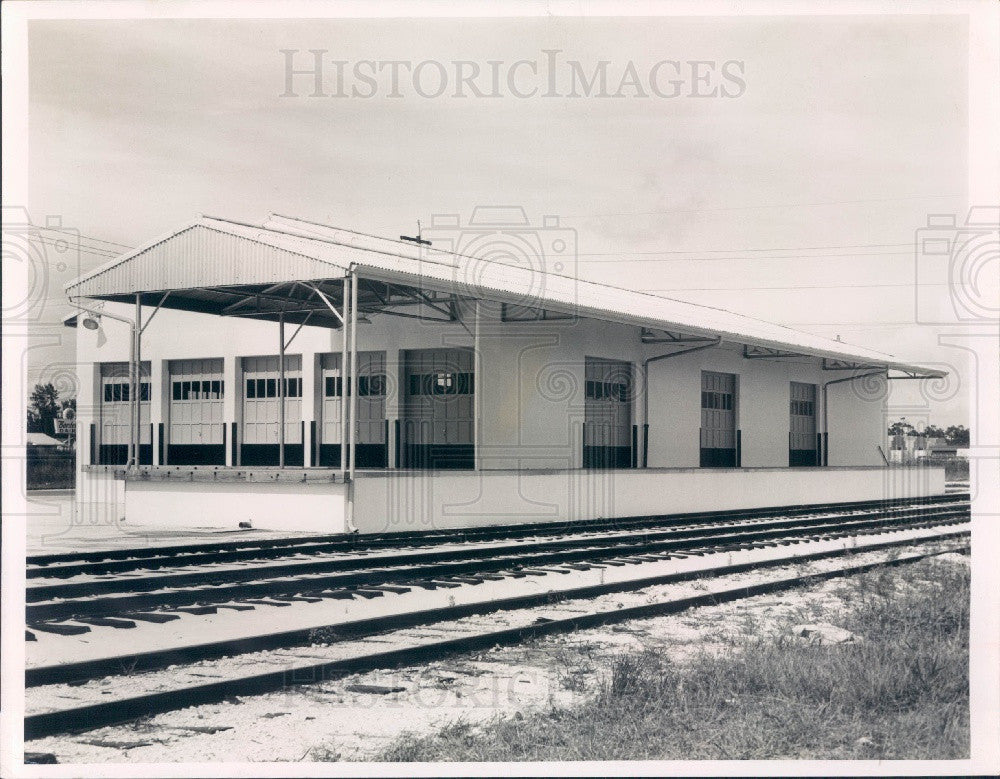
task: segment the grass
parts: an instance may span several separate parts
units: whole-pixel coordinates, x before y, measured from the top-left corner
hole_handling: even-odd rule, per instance
[[[823,617],[855,633],[859,640],[839,645],[811,645],[789,635],[787,628],[741,638],[724,654],[701,653],[681,666],[654,652],[620,655],[604,671],[603,680],[583,702],[497,718],[478,728],[461,720],[430,736],[404,735],[376,757],[385,761],[477,761],[705,759],[956,759],[969,756],[968,672],[969,578],[968,567],[931,560],[846,580],[837,589],[845,608]]]
[[[28,456],[26,463],[26,489],[66,489],[75,487],[75,458],[73,453],[57,452],[50,454]]]
[[[970,477],[970,467],[968,458],[956,456],[951,457],[941,456],[918,458],[911,462],[905,463],[905,467],[943,467],[945,471],[945,477],[947,481],[967,481]]]

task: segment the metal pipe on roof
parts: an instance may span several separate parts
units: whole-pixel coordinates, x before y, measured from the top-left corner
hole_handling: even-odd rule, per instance
[[[344,275],[342,287],[342,306],[343,310],[342,319],[342,344],[339,377],[340,392],[340,474],[342,481],[345,479],[347,450],[347,416],[348,412],[347,399],[348,386],[347,381],[348,342],[349,332],[348,324],[349,318],[349,301],[348,276]]]
[[[322,291],[316,286],[311,284],[307,284],[303,282],[296,282],[316,293],[327,307],[340,322],[342,327],[344,326],[345,322],[344,316],[336,310],[332,303]]]
[[[356,272],[353,268],[350,273],[351,291],[350,320],[351,389],[349,406],[350,410],[350,422],[348,426],[349,436],[349,477],[345,484],[345,522],[347,533],[357,533],[358,529],[354,523],[355,461],[355,430],[357,414],[357,399],[358,393],[357,370],[357,314],[358,280]],[[347,299],[346,282],[345,278],[345,305]],[[348,386],[345,381],[342,387],[346,390]],[[342,453],[344,444],[342,438]]]
[[[648,468],[648,440],[649,418],[648,379],[648,368],[650,363],[715,347],[721,344],[722,340],[721,336],[717,336],[712,342],[677,351],[655,356],[644,360],[642,373],[643,389],[643,419],[644,429],[643,468]]]
[[[481,374],[482,362],[480,351],[480,335],[481,327],[480,302],[477,298],[475,302],[474,337],[474,360],[473,383],[474,419],[473,431],[474,461],[474,470],[482,470],[481,459],[481,421],[482,413],[481,394],[478,389],[483,386]]]
[[[350,408],[349,449],[349,473],[352,484],[355,476],[356,462],[357,417],[358,409],[358,351],[357,344],[358,302],[358,290],[359,282],[356,270],[351,273],[351,340],[350,344],[351,374]]]
[[[285,418],[286,414],[285,405],[285,350],[284,327],[284,312],[279,312],[279,376],[278,387],[279,409],[279,468],[285,468]]]
[[[100,311],[86,307],[79,303],[78,300],[74,300],[74,296],[68,296],[70,302],[82,311],[90,314],[98,318],[105,317],[119,321],[129,325],[131,330],[130,335],[130,353],[129,357],[130,375],[131,377],[131,367],[135,361],[135,349],[136,345],[135,332],[137,328],[136,322],[126,317],[105,311]],[[130,427],[129,450],[134,440],[135,432],[134,428],[135,422],[135,418],[130,414]],[[127,469],[132,462],[131,451],[129,452],[129,461],[126,466]]]

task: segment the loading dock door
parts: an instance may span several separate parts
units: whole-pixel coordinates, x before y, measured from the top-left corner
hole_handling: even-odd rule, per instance
[[[474,401],[475,383],[473,350],[465,348],[409,350],[404,353],[403,405],[400,428],[400,451],[401,467],[428,469],[470,469],[474,467]]]
[[[222,359],[174,360],[169,363],[170,387],[169,414],[169,436],[166,462],[172,465],[225,465],[225,428],[223,417],[224,388]]]
[[[733,374],[702,371],[701,404],[700,459],[700,467],[735,467],[739,465],[739,437],[736,425],[736,376]]]
[[[98,464],[126,465],[128,458],[128,449],[131,433],[131,389],[129,377],[129,363],[102,363],[100,370],[101,375],[100,408],[100,431],[98,457]],[[150,362],[143,362],[140,369],[140,431],[139,464],[152,465],[152,433],[150,421]]]
[[[789,466],[816,466],[818,462],[818,443],[816,433],[816,384],[790,382],[790,422],[789,445]]]
[[[279,465],[279,357],[275,356],[243,357],[243,415],[240,465],[275,466]],[[285,355],[285,465],[303,466],[301,355]]]
[[[634,440],[631,416],[633,396],[632,365],[627,362],[596,358],[585,358],[585,420],[583,450],[583,465],[587,468],[633,468]]]
[[[357,447],[355,463],[358,468],[384,468],[388,466],[388,442],[386,416],[386,385],[385,352],[358,352],[358,422],[355,432]],[[319,464],[324,467],[340,467],[341,435],[340,423],[343,410],[343,388],[339,354],[326,354],[321,357],[322,389],[322,405],[321,434],[319,446]]]

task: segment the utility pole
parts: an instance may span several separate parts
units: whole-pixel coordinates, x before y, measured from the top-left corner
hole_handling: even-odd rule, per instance
[[[430,246],[432,242],[422,239],[422,229],[420,220],[417,220],[418,229],[416,237],[400,235],[400,240],[407,241],[420,245]]]

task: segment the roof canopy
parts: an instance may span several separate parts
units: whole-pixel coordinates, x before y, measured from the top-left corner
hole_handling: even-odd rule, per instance
[[[133,303],[138,293],[143,304],[222,315],[243,316],[335,327],[342,325],[335,305],[342,293],[343,279],[354,270],[364,280],[359,289],[359,313],[392,313],[406,317],[405,306],[419,305],[439,312],[443,320],[455,319],[454,303],[466,299],[483,299],[626,324],[688,336],[714,338],[746,346],[750,357],[801,355],[822,358],[836,368],[889,368],[920,376],[941,376],[941,372],[902,362],[886,354],[720,309],[586,281],[533,268],[372,236],[275,214],[259,226],[206,216],[122,256],[66,285],[69,296]]]

